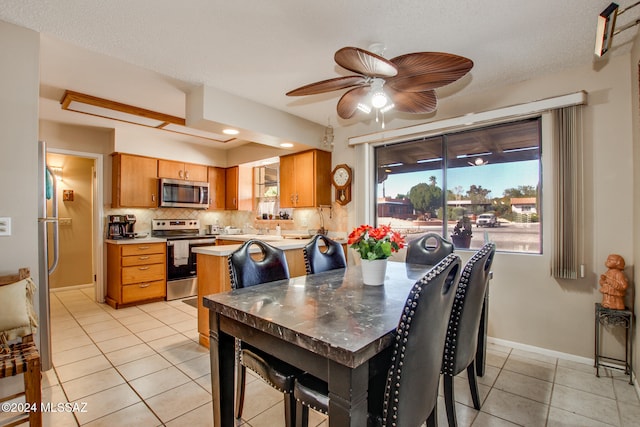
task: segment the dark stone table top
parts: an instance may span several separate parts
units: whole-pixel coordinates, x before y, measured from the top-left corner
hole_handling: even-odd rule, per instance
[[[413,284],[429,270],[428,266],[388,262],[384,286],[368,286],[363,284],[360,266],[351,266],[347,268],[273,282],[227,292],[204,296],[204,307],[228,317],[350,367],[357,366],[390,345],[408,294]]]

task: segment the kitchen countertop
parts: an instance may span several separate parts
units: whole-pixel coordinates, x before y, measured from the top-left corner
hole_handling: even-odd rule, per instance
[[[166,243],[167,238],[163,238],[153,237],[148,236],[143,238],[121,239],[105,239],[105,243],[111,244],[124,245],[133,244],[156,243]]]
[[[285,250],[301,249],[312,240],[310,238],[304,239],[290,238],[286,238],[282,236],[268,235],[239,234],[237,235],[220,235],[219,238],[225,240],[236,240],[239,242],[244,242],[251,239],[256,239],[265,241],[275,247]],[[212,246],[205,246],[192,248],[193,252],[200,254],[216,256],[228,256],[242,245],[240,244]],[[347,239],[345,238],[331,239],[343,244],[347,244]],[[259,250],[256,248],[256,252]]]

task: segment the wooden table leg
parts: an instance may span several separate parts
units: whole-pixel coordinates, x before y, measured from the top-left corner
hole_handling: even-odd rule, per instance
[[[369,367],[367,363],[363,364],[356,368],[352,369],[329,360],[329,379],[328,383],[329,391],[329,427],[342,426],[366,426],[368,417],[367,398]]]

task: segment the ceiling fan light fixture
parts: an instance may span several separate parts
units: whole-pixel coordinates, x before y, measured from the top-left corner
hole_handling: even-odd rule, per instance
[[[384,107],[388,102],[388,98],[383,89],[384,81],[381,79],[375,79],[371,85],[371,103],[374,108],[380,109]]]
[[[394,103],[390,103],[384,106],[385,107],[380,108],[380,112],[383,113],[385,113],[389,111],[395,107],[395,105]]]
[[[366,114],[369,114],[371,111],[371,107],[370,107],[367,105],[362,103],[358,103],[357,108],[357,109]]]

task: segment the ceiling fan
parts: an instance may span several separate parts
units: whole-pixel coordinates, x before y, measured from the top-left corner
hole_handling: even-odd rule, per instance
[[[456,55],[438,52],[421,52],[405,54],[388,60],[377,53],[354,47],[345,47],[335,52],[334,59],[339,66],[357,74],[348,76],[334,78],[309,84],[288,92],[286,96],[304,96],[351,88],[340,99],[337,105],[338,115],[344,119],[349,119],[359,110],[369,114],[372,107],[383,113],[393,108],[399,112],[418,114],[430,113],[437,108],[437,99],[434,89],[453,83],[468,73],[474,65],[472,60]],[[374,44],[369,49],[381,51],[382,44]]]

